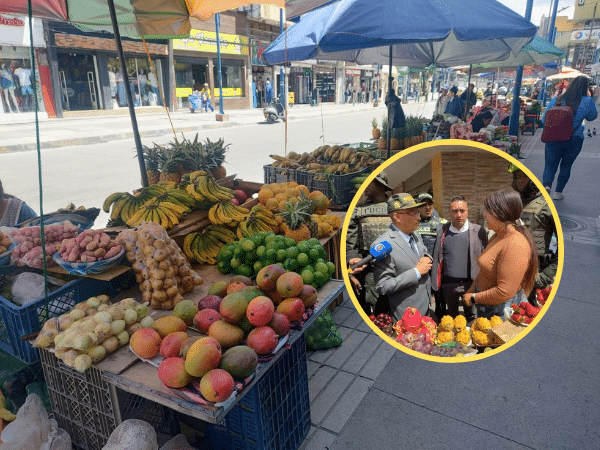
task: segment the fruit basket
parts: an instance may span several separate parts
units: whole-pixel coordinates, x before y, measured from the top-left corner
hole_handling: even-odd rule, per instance
[[[63,260],[58,252],[53,255],[53,259],[56,263],[70,274],[73,275],[91,275],[105,272],[117,266],[123,258],[125,254],[125,248],[121,248],[123,249],[114,257],[99,261],[84,263],[85,262],[75,263],[71,263]]]
[[[0,256],[0,267],[7,265],[10,262],[10,258],[12,251],[16,245],[16,243],[13,243],[7,250],[6,252],[1,255]]]

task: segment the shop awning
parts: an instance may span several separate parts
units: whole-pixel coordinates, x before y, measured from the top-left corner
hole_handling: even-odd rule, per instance
[[[270,4],[283,7],[286,0],[126,0],[114,0],[118,24],[122,35],[131,37],[164,38],[188,35],[191,29],[190,17],[203,21],[208,20],[216,13],[251,4]],[[107,31],[112,33],[112,25],[106,0],[32,0],[33,16],[43,18],[68,22],[85,31]],[[28,0],[0,0],[0,13],[23,15],[28,15]]]

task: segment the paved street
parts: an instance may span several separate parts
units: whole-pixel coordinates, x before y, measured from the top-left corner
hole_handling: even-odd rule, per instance
[[[132,191],[140,186],[140,175],[129,116],[95,116],[75,119],[58,119],[41,123],[40,129],[44,191],[44,211],[49,212],[65,206],[70,202],[80,205],[99,207],[110,193],[120,191]],[[263,182],[263,166],[272,162],[270,154],[283,154],[285,142],[285,123],[266,124],[261,110],[238,110],[229,112],[231,121],[224,123],[215,121],[214,114],[192,114],[188,112],[179,112],[172,114],[175,129],[179,138],[182,132],[191,140],[198,132],[201,139],[216,140],[221,137],[232,146],[227,154],[225,166],[229,174],[236,173],[240,179]],[[371,137],[371,118],[376,117],[380,124],[386,109],[382,106],[377,108],[364,104],[358,105],[326,105],[322,107],[296,106],[290,109],[288,127],[288,151],[309,152],[326,143],[346,143],[363,141]],[[21,198],[39,212],[37,153],[31,149],[23,150],[23,143],[32,148],[35,141],[35,124],[0,125],[0,174],[5,190]],[[166,114],[138,114],[138,120],[143,144],[151,146],[153,142],[163,144],[174,140]],[[406,114],[432,116],[433,102],[429,103],[409,103],[405,108]],[[109,216],[102,212],[96,222],[96,226],[104,226]],[[94,143],[64,146],[70,142],[82,143],[88,141]]]

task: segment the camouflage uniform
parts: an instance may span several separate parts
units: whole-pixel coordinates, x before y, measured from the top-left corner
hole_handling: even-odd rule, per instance
[[[558,255],[551,253],[549,249],[552,236],[556,231],[554,220],[550,209],[542,194],[538,193],[534,198],[525,204],[521,217],[523,223],[531,233],[535,244],[539,259],[539,271],[536,279],[535,288],[543,288],[551,284],[556,274],[558,262]]]
[[[434,248],[437,237],[437,228],[441,225],[447,223],[447,220],[440,218],[438,213],[435,209],[430,219],[422,219],[418,228],[417,231],[421,236],[424,244],[426,248],[429,255],[433,255]]]
[[[346,251],[347,261],[356,258],[363,258],[368,255],[371,244],[390,227],[391,221],[387,211],[387,202],[372,204],[366,203],[356,208],[352,215],[347,233],[346,246]],[[366,269],[361,272],[354,275],[363,286],[358,295],[358,300],[361,305],[367,314],[370,314],[378,302],[379,295],[376,289],[372,266],[369,265]],[[388,307],[387,299],[379,303]]]

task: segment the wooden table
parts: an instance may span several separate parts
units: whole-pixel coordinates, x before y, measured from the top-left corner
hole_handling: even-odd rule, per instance
[[[269,369],[287,350],[283,347],[271,360],[264,364],[260,364],[253,380],[236,397],[235,401],[225,407],[205,406],[182,399],[166,389],[158,378],[155,367],[138,359],[126,348],[122,349],[115,353],[115,358],[112,365],[104,361],[97,366],[102,370],[102,378],[109,386],[115,411],[119,412],[118,398],[116,394],[116,388],[135,394],[189,416],[211,423],[221,423],[227,414],[239,401],[260,379]],[[344,283],[339,280],[329,280],[318,292],[318,298],[314,313],[307,321],[301,330],[294,330],[290,332],[289,344],[293,344],[327,307],[340,296],[344,288]],[[213,282],[227,277],[219,273],[213,266],[212,270],[202,270],[201,274],[205,281],[200,292],[206,291]],[[198,293],[198,288],[194,293],[194,298]],[[130,359],[131,367],[127,366]],[[119,416],[116,421],[120,422]]]

